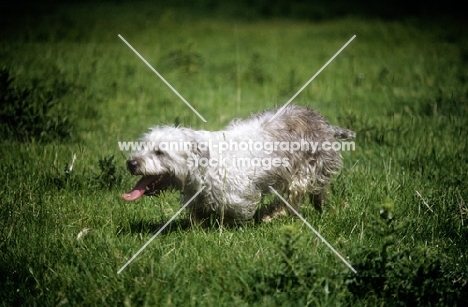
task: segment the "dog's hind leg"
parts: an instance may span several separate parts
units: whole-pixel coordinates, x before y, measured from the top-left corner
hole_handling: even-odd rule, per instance
[[[324,206],[326,201],[327,195],[326,191],[322,191],[318,194],[309,194],[309,200],[310,202],[318,212],[322,213],[323,209]]]
[[[309,181],[310,181],[308,177],[309,176],[304,176],[298,175],[290,182],[287,193],[288,194],[288,198],[287,199],[289,203],[295,210],[299,212],[300,204],[304,201],[304,197],[307,193],[307,189]]]

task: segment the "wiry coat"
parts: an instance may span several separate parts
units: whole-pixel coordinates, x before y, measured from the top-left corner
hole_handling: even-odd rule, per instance
[[[277,114],[278,110],[271,110],[252,116],[245,120],[235,120],[222,131],[213,132],[166,126],[152,128],[143,138],[142,142],[151,142],[155,147],[133,152],[127,162],[130,172],[135,175],[142,175],[148,179],[141,179],[138,185],[140,189],[145,186],[147,190],[158,190],[171,186],[181,191],[184,203],[203,187],[203,191],[194,199],[188,207],[194,217],[199,220],[215,215],[226,221],[248,220],[252,218],[261,203],[263,196],[271,193],[269,185],[285,196],[292,206],[298,208],[306,195],[317,205],[321,206],[325,190],[334,174],[338,173],[342,166],[342,161],[339,150],[282,150],[280,144],[313,142],[320,145],[326,142],[332,143],[340,140],[354,138],[355,132],[330,125],[326,119],[313,110],[297,106],[288,106]],[[159,145],[163,142],[192,142],[196,144],[211,144],[209,148],[202,147],[180,148],[176,150],[164,150]],[[274,150],[256,150],[251,147],[245,151],[234,146],[221,151],[222,144],[276,144]],[[263,163],[273,159],[280,161],[282,165]],[[197,161],[223,161],[223,163],[193,163]],[[128,200],[133,200],[142,194],[130,198],[131,192],[123,195]],[[255,161],[255,163],[240,163],[239,161]]]

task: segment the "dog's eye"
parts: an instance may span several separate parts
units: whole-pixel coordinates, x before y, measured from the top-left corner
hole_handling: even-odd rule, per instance
[[[162,151],[158,149],[159,150],[155,150],[155,154],[159,156],[164,154],[163,151]]]

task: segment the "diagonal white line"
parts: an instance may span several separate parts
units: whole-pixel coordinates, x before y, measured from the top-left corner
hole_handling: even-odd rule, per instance
[[[357,272],[346,259],[342,256],[326,241],[324,237],[322,237],[320,233],[313,228],[287,201],[276,191],[273,187],[269,186],[270,190],[280,198],[297,216],[315,233],[321,240],[324,243],[341,259],[354,273],[358,273]]]
[[[136,253],[135,253],[129,261],[116,273],[119,274],[137,257],[154,239],[172,222],[195,198],[198,194],[202,192],[203,189],[205,189],[205,186],[204,186],[191,198],[174,214],[172,218],[163,225],[153,236],[144,246]]]
[[[186,101],[184,97],[180,95],[176,89],[172,87],[170,83],[157,71],[140,55],[136,49],[134,49],[119,33],[118,36],[135,54],[153,71],[170,89],[188,106],[203,122],[207,122],[196,110],[196,109],[192,107],[189,102]]]
[[[335,53],[322,67],[315,75],[314,74],[310,80],[301,88],[299,90],[293,97],[291,97],[289,101],[287,101],[285,105],[280,108],[277,112],[269,121],[270,122],[292,102],[309,84],[327,67],[338,55],[340,53],[349,45],[356,36],[355,34],[348,42],[344,44],[342,48]]]

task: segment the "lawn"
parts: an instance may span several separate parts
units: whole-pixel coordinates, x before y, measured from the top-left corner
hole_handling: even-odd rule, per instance
[[[0,156],[0,306],[52,306],[355,306],[462,306],[468,299],[468,219],[468,184],[465,176],[468,168],[468,42],[466,33],[448,18],[433,23],[424,18],[382,19],[356,15],[317,20],[210,13],[168,6],[121,2],[116,4],[69,4],[4,15],[0,34]],[[297,217],[286,217],[267,223],[248,223],[234,227],[204,227],[190,224],[184,212],[120,273],[116,273],[180,207],[178,192],[166,191],[158,197],[145,197],[133,203],[125,203],[119,196],[133,186],[136,179],[125,170],[126,153],[119,150],[118,141],[133,141],[155,124],[178,124],[196,129],[221,130],[230,120],[284,104],[355,34],[356,38],[292,102],[315,109],[335,124],[356,131],[356,151],[343,152],[344,168],[330,188],[328,203],[321,214],[305,203],[300,212],[353,266],[358,274],[352,273]],[[206,123],[193,113],[119,37],[119,33],[206,119]]]

